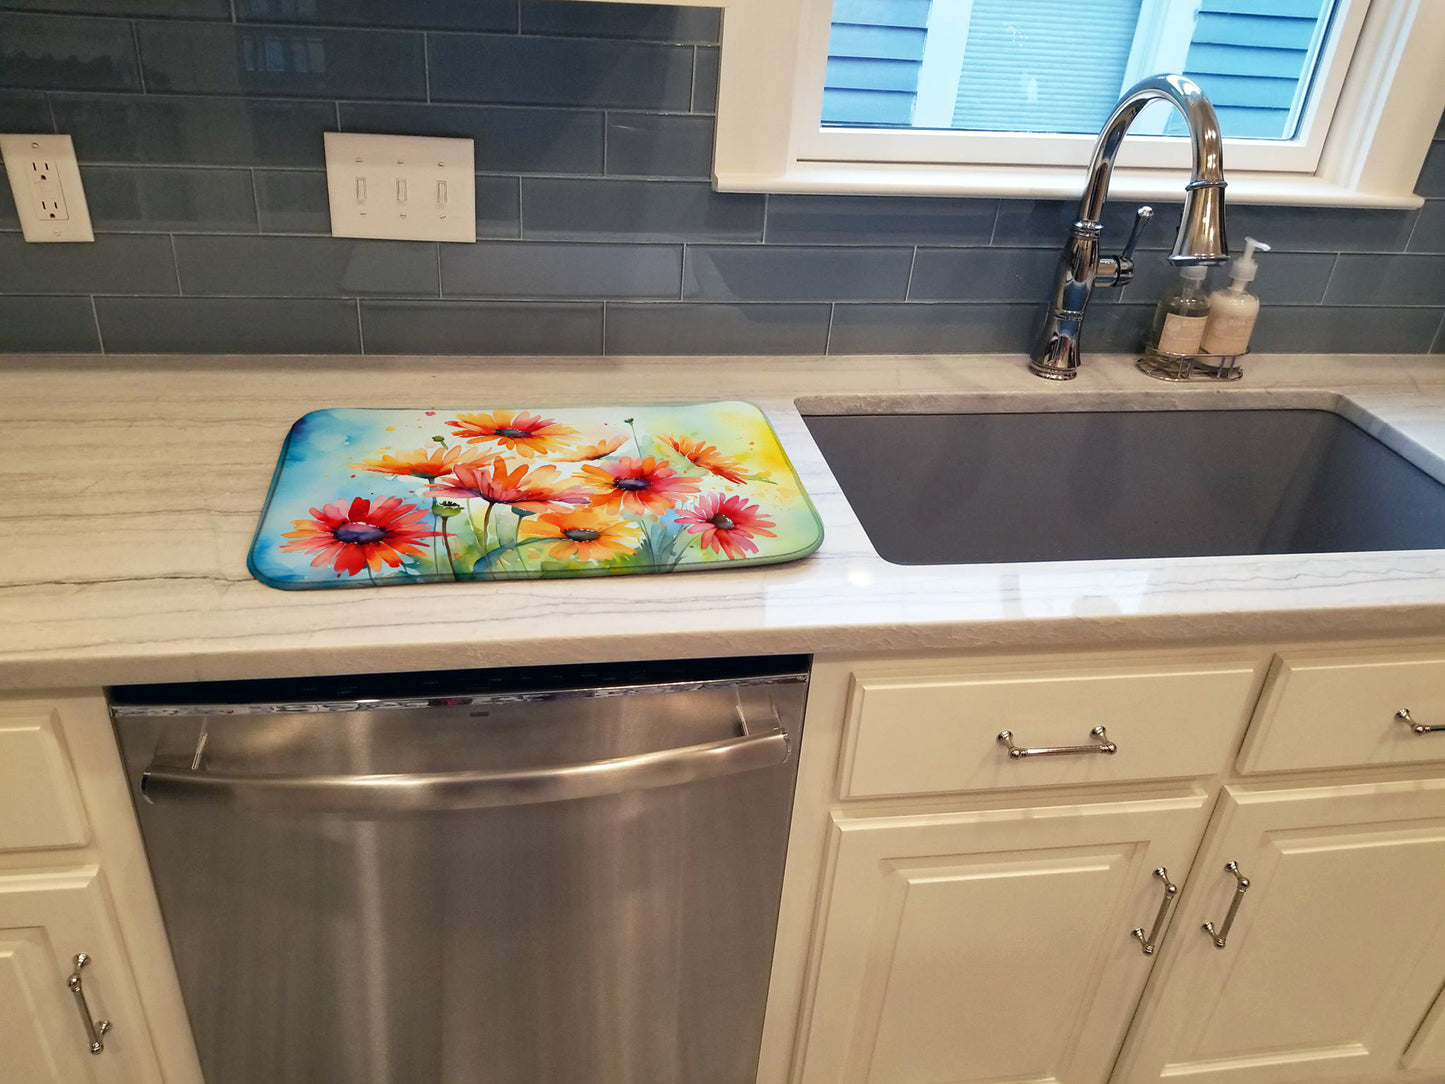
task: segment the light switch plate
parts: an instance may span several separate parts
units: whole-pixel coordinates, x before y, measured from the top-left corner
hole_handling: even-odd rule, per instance
[[[71,136],[50,134],[0,134],[0,149],[26,242],[90,242],[95,239]]]
[[[345,237],[467,242],[476,241],[474,144],[472,139],[324,132],[332,236]]]

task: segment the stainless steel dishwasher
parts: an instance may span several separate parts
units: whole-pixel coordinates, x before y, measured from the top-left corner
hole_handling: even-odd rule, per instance
[[[776,658],[113,688],[111,708],[207,1084],[753,1084],[756,1074],[807,681],[807,657]]]

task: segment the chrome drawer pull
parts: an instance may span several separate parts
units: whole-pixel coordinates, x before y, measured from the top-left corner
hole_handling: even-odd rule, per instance
[[[1160,866],[1153,871],[1153,876],[1164,883],[1164,895],[1156,914],[1152,929],[1146,937],[1145,931],[1142,927],[1131,930],[1131,936],[1140,941],[1143,954],[1147,956],[1153,955],[1169,915],[1177,898],[1178,886],[1168,878],[1167,868]]]
[[[1234,875],[1237,880],[1237,887],[1224,921],[1217,934],[1213,922],[1205,922],[1202,928],[1212,940],[1215,947],[1219,949],[1225,949],[1228,935],[1235,920],[1244,895],[1250,886],[1250,881],[1240,873],[1237,863],[1232,860],[1225,864],[1224,869]]]
[[[93,1020],[83,989],[82,978],[82,969],[91,961],[87,953],[78,953],[73,959],[74,969],[67,981],[67,985],[74,997],[89,1039],[89,1050],[92,1055],[99,1055],[105,1048],[101,1037],[111,1029],[109,1020]]]
[[[1002,730],[997,736],[997,741],[1008,749],[1008,754],[1011,759],[1020,759],[1028,757],[1100,754],[1111,755],[1117,752],[1117,745],[1107,739],[1105,727],[1101,725],[1090,730],[1090,736],[1095,740],[1095,744],[1086,745],[1032,748],[1022,748],[1014,746],[1012,731]]]
[[[1407,724],[1412,733],[1416,735],[1424,735],[1432,733],[1445,733],[1445,726],[1437,725],[1426,725],[1415,723],[1408,708],[1403,708],[1396,712],[1394,718]]]

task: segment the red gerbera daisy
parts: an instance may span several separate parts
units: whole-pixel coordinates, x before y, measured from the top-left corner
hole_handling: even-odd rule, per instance
[[[679,513],[676,518],[690,533],[701,534],[700,545],[703,550],[711,549],[732,559],[747,553],[758,553],[758,547],[752,539],[756,536],[777,537],[769,528],[776,526],[775,522],[761,514],[758,506],[739,496],[724,497],[720,494],[712,494],[702,498],[696,505]]]
[[[715,446],[684,436],[674,436],[666,433],[661,439],[679,454],[694,464],[734,484],[741,484],[746,476],[741,473],[741,464],[737,457],[723,455]]]
[[[314,568],[332,560],[335,571],[355,576],[365,567],[377,572],[383,565],[399,568],[406,557],[420,555],[426,551],[421,539],[433,537],[437,532],[422,529],[428,512],[418,506],[404,503],[400,497],[388,497],[372,508],[369,499],[356,497],[345,510],[340,501],[310,511],[314,519],[291,521],[296,531],[283,533],[282,537],[294,539],[280,547],[286,551],[318,551],[311,563]]]
[[[697,479],[678,475],[671,467],[661,464],[653,458],[639,459],[624,456],[618,462],[598,465],[589,463],[583,466],[580,482],[597,493],[591,499],[593,506],[615,513],[625,511],[640,515],[662,513],[676,504],[679,499],[695,494],[700,483]]]

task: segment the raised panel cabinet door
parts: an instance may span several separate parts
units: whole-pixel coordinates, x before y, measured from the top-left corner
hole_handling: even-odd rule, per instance
[[[1168,798],[907,816],[857,817],[834,814],[820,938],[815,947],[816,977],[799,1052],[801,1080],[810,1084],[920,1084],[944,1081],[1018,1081],[1098,1084],[1105,1080],[1151,965],[1132,929],[1152,930],[1165,891],[1152,872],[1162,865],[1178,880],[1194,851],[1207,815],[1204,794]]]
[[[88,867],[56,871],[11,871],[0,874],[0,1084],[155,1084],[163,1080],[147,1034],[131,974],[113,924],[97,868]],[[77,1001],[67,985],[78,952],[91,957],[80,977],[92,1021],[109,1020],[113,1027],[102,1036],[103,1052],[93,1055]]]
[[[1408,1045],[1420,1030],[1445,981],[1445,779],[1294,789],[1228,787],[1184,892],[1170,946],[1154,979],[1159,996],[1147,998],[1120,1064],[1119,1083],[1182,1077],[1244,1084],[1388,1079],[1404,1071]],[[1240,902],[1222,948],[1217,945],[1235,898]],[[1248,879],[1247,891],[1240,895],[1238,876]]]

